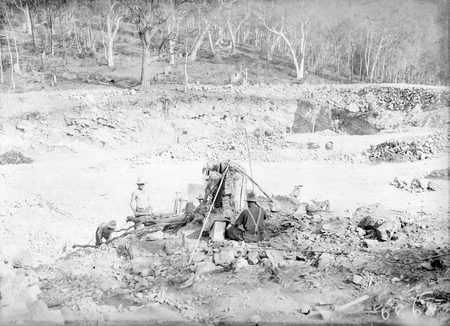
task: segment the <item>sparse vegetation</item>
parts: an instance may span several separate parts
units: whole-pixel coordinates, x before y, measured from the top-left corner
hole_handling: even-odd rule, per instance
[[[266,60],[264,77],[271,82],[312,81],[312,73],[339,82],[377,82],[445,85],[449,84],[448,41],[449,4],[443,0],[434,2],[413,0],[403,1],[389,1],[349,2],[343,5],[342,1],[265,1],[237,0],[191,1],[136,0],[130,1],[108,0],[81,1],[1,0],[0,10],[2,79],[3,89],[14,88],[24,91],[27,70],[54,73],[59,84],[64,71],[71,70],[89,57],[96,58],[96,63],[116,70],[125,56],[132,56],[136,66],[141,66],[140,70],[129,71],[127,77],[139,80],[140,87],[148,88],[164,65],[183,65],[186,54],[193,61],[236,64],[239,57]],[[247,64],[249,83],[262,82],[261,69],[255,64]],[[188,67],[195,70],[196,66],[190,63]],[[219,82],[228,83],[228,77]],[[38,54],[41,60],[34,60]]]

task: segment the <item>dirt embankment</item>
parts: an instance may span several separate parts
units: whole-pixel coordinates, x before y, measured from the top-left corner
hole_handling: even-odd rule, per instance
[[[245,128],[252,136],[251,143],[260,144],[262,138],[269,136],[272,147],[285,148],[291,146],[283,141],[288,133],[329,131],[341,134],[374,134],[380,131],[387,132],[403,131],[415,127],[443,127],[448,120],[448,105],[449,93],[443,88],[346,85],[338,86],[319,86],[297,85],[270,87],[263,85],[240,87],[221,87],[194,85],[186,94],[174,86],[161,86],[144,93],[114,88],[95,88],[90,90],[39,92],[27,94],[11,94],[4,96],[1,103],[0,132],[2,136],[1,152],[17,148],[26,153],[41,151],[81,152],[93,146],[108,149],[124,147],[137,147],[151,143],[154,147],[189,143],[195,139],[220,137],[242,138]],[[240,147],[230,142],[230,150]]]

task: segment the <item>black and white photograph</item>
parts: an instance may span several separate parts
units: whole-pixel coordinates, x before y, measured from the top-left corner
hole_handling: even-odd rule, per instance
[[[258,326],[294,325],[450,326],[450,0],[0,0],[0,326],[25,325],[123,326],[127,325]]]

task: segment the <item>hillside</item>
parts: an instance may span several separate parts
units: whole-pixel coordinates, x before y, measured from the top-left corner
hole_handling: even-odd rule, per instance
[[[28,34],[18,38],[23,69],[15,76],[13,89],[6,64],[0,106],[0,325],[12,323],[30,324],[119,325],[139,324],[244,325],[294,324],[307,325],[447,325],[450,319],[449,267],[449,127],[450,92],[448,87],[418,84],[356,83],[341,75],[333,65],[324,65],[319,76],[311,70],[301,81],[295,76],[293,63],[280,49],[269,62],[258,46],[238,42],[235,56],[226,48],[219,48],[213,57],[204,43],[196,60],[187,62],[188,81],[185,85],[184,57],[171,66],[163,59],[151,63],[152,85],[146,90],[140,90],[141,45],[131,20],[124,18],[115,43],[115,68],[108,67],[99,48],[98,53],[77,55],[74,44],[64,65],[60,47],[55,57],[47,56],[42,70],[39,51],[32,48]],[[266,222],[269,239],[259,243],[225,240],[213,241],[208,233],[212,220],[225,218],[225,207],[208,211],[213,205],[201,206],[193,189],[204,187],[204,164],[212,160],[227,161],[241,165],[257,184],[247,181],[246,190],[255,189],[259,205],[270,214]],[[147,176],[156,220],[137,232],[128,221],[130,197],[138,177]],[[93,245],[97,226],[113,219],[118,223],[114,240],[100,246]],[[426,15],[435,15],[435,5],[425,1],[407,11],[414,17],[424,8],[434,8]],[[181,197],[183,210],[189,200],[197,210],[174,213],[175,198]],[[230,82],[230,78],[245,65],[248,79]],[[13,9],[12,26],[21,27],[20,9]],[[44,26],[37,39],[45,45]],[[293,197],[297,185],[302,185],[298,198]],[[351,7],[348,11],[357,16],[361,11]],[[327,11],[338,10],[331,3]]]

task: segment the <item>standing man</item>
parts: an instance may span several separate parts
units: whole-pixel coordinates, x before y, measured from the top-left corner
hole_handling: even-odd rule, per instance
[[[258,242],[264,240],[265,236],[265,225],[263,220],[267,218],[267,214],[263,208],[261,208],[257,205],[256,198],[255,194],[252,192],[247,195],[247,202],[248,208],[243,210],[240,214],[235,223],[234,226],[230,225],[227,227],[226,234],[227,237],[233,240],[249,242]]]
[[[143,217],[147,216],[147,217],[153,214],[153,210],[149,192],[147,188],[145,187],[147,182],[143,177],[139,177],[136,184],[137,184],[138,188],[134,190],[131,197],[130,206],[134,214],[135,218],[131,219],[127,219],[127,221],[130,220],[136,223],[136,228],[145,218]],[[137,223],[136,219],[141,221]]]

